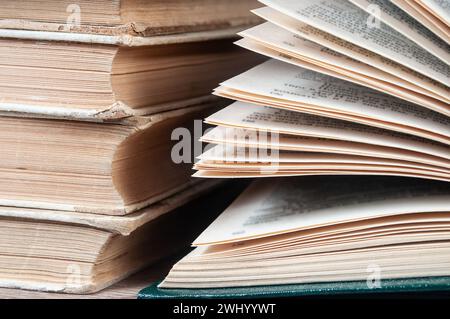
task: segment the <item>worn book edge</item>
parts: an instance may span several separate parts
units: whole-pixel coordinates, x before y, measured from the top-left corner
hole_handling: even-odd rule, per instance
[[[58,41],[84,43],[125,46],[131,47],[136,46],[147,46],[164,45],[181,43],[198,42],[223,39],[237,38],[236,34],[251,25],[242,25],[244,26],[232,27],[224,29],[204,31],[180,33],[145,37],[136,35],[125,34],[111,35],[83,33],[40,31],[8,29],[0,29],[0,38],[11,38],[41,41]]]
[[[158,202],[129,215],[121,216],[113,216],[65,211],[47,210],[41,209],[0,206],[0,217],[12,218],[31,219],[39,221],[45,221],[75,224],[102,229],[125,236],[129,235],[138,228],[143,225],[183,205],[209,191],[219,186],[223,182],[216,180],[211,180],[206,182],[196,179],[186,185],[184,190]]]
[[[167,112],[180,109],[189,109],[198,105],[212,104],[220,100],[216,97],[212,96],[203,96],[195,98],[136,109],[131,108],[123,102],[119,101],[110,106],[103,109],[90,109],[59,107],[43,105],[37,105],[2,102],[0,99],[0,116],[25,117],[54,119],[79,120],[85,121],[100,122],[115,121],[128,118],[137,117],[143,117],[157,113]]]

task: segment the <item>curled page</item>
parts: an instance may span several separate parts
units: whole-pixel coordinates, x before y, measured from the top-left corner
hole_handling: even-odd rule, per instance
[[[222,83],[220,88],[216,91],[218,95],[251,102],[282,108],[350,120],[359,123],[388,128],[450,144],[450,118],[414,104],[406,102],[361,86],[279,61],[270,60],[254,68]]]
[[[417,3],[406,0],[391,0],[392,3],[419,22],[428,29],[445,41],[450,45],[450,35],[444,23],[435,18],[420,7]]]
[[[374,52],[406,66],[414,70],[448,86],[450,82],[450,66],[434,56],[427,51],[380,20],[380,27],[370,27],[368,22],[373,18],[367,13],[356,6],[345,0],[313,0],[307,1],[285,0],[259,0],[264,4],[274,9],[319,29],[330,33],[347,41],[366,48]]]
[[[273,149],[281,151],[314,152],[355,155],[402,160],[426,164],[443,167],[450,170],[450,160],[448,160],[434,156],[404,149],[374,145],[362,143],[347,141],[291,135],[285,134],[279,135],[277,139],[262,139],[260,134],[267,134],[257,130],[226,127],[218,126],[208,131],[200,140],[207,143],[232,146],[238,148],[249,148],[253,149],[264,148]]]
[[[264,55],[293,64],[369,87],[374,89],[417,104],[441,113],[450,116],[450,104],[442,102],[439,96],[421,88],[398,77],[392,75],[346,56],[308,40],[302,38],[271,23],[268,22],[239,33],[245,38],[235,43],[246,48]],[[247,40],[255,41],[257,45],[266,47],[266,51],[253,47],[256,45]],[[277,52],[267,52],[268,50]],[[307,63],[298,62],[300,60]]]
[[[399,178],[375,177],[368,179],[353,177],[342,176],[336,177],[295,178],[272,180],[259,180],[255,182],[230,206],[195,240],[194,245],[206,245],[227,243],[235,241],[258,238],[300,230],[353,221],[365,220],[373,218],[405,214],[429,212],[445,212],[450,210],[450,193],[449,184],[429,181],[423,181]]]
[[[285,151],[277,152],[276,156],[269,155],[268,152],[260,152],[260,150],[245,148],[237,148],[232,145],[218,145],[209,149],[199,157],[200,161],[195,165],[201,169],[218,168],[245,170],[258,170],[269,165],[277,164],[279,170],[300,170],[304,169],[333,170],[335,166],[340,166],[357,164],[372,166],[387,166],[408,168],[412,169],[427,170],[424,174],[435,174],[444,178],[450,178],[450,169],[442,167],[403,160],[366,156],[342,154]],[[367,170],[372,169],[369,166]]]
[[[262,131],[299,136],[314,137],[356,142],[396,148],[404,150],[408,150],[435,156],[450,160],[450,149],[445,145],[414,136],[340,120],[285,110],[280,110],[248,103],[236,102],[206,118],[206,122],[211,124],[239,128],[248,128]]]
[[[379,19],[417,44],[427,51],[440,59],[445,63],[450,64],[450,45],[438,37],[436,35],[388,0],[351,0],[349,1],[371,14],[377,13],[374,19]]]
[[[448,0],[418,0],[417,2],[432,13],[434,15],[438,18],[444,23],[448,26],[450,27],[450,1]]]
[[[391,75],[398,77],[427,91],[432,92],[440,97],[449,104],[450,98],[450,89],[446,86],[419,73],[402,65],[373,52],[363,47],[361,47],[339,38],[327,32],[320,30],[268,7],[264,7],[252,11],[264,19],[289,31],[300,37],[321,45],[356,60],[378,69]]]

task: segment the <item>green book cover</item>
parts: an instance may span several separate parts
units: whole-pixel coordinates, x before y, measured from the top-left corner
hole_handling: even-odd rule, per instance
[[[386,279],[381,281],[379,287],[375,288],[370,288],[366,281],[339,282],[323,283],[299,284],[230,288],[186,289],[162,289],[157,287],[160,282],[156,282],[148,287],[140,291],[138,295],[138,299],[227,299],[264,298],[313,296],[331,296],[361,294],[392,293],[402,293],[439,292],[450,291],[450,277],[430,277],[398,279]]]

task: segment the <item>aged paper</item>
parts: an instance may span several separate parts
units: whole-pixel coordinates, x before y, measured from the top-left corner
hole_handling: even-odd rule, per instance
[[[444,158],[450,160],[450,149],[445,145],[428,140],[401,133],[325,117],[262,106],[248,103],[236,102],[206,118],[206,122],[211,124],[218,125],[241,128],[248,128],[262,131],[275,132],[279,134],[285,134],[324,138],[363,143],[396,148],[418,152]]]
[[[450,210],[449,184],[431,184],[410,180],[382,178],[362,179],[348,177],[322,178],[296,178],[273,180],[259,180],[255,182],[196,239],[193,245],[208,245],[262,237],[322,226],[379,217],[422,212],[437,212]]]
[[[307,1],[285,0],[259,0],[264,4],[272,8],[321,30],[325,31],[354,44],[364,47],[374,52],[412,69],[448,86],[450,82],[450,66],[434,56],[380,20],[380,27],[376,28],[372,28],[368,27],[367,22],[372,18],[369,14],[345,0],[315,0]]]
[[[235,147],[246,148],[260,148],[277,149],[281,151],[315,152],[343,154],[385,158],[402,160],[438,166],[450,169],[450,160],[445,159],[423,153],[416,152],[404,149],[354,142],[320,138],[290,135],[279,135],[277,139],[265,138],[260,139],[260,134],[268,134],[256,130],[217,126],[205,133],[200,140],[204,142],[222,145],[231,145]]]
[[[388,0],[349,0],[354,4],[366,11],[370,14],[377,10],[378,16],[373,19],[379,19],[411,40],[421,47],[440,59],[445,63],[450,64],[450,46],[436,35]]]
[[[450,27],[450,1],[448,0],[417,0],[417,2],[430,11],[449,27]]]
[[[429,17],[424,15],[416,9],[417,4],[411,5],[410,1],[400,0],[391,0],[391,2],[415,19],[428,29],[445,41],[450,45],[450,37],[449,33],[445,31],[444,23],[443,25],[442,21],[439,26],[435,23],[439,21],[434,21],[434,23],[430,21]]]
[[[239,33],[245,38],[235,43],[241,46],[270,57],[274,57],[279,60],[303,67],[369,87],[374,89],[417,104],[450,116],[450,104],[440,101],[441,97],[402,79],[375,68],[305,39],[304,39],[269,22]],[[255,41],[257,46],[264,46],[266,49],[255,48]],[[268,50],[274,51],[276,52],[268,52]]]
[[[437,166],[402,160],[376,157],[342,154],[284,151],[276,152],[276,156],[262,150],[243,148],[237,148],[232,145],[217,145],[209,149],[199,157],[200,161],[194,165],[198,169],[218,169],[244,171],[253,171],[263,169],[270,165],[278,170],[284,171],[293,170],[336,170],[336,167],[344,168],[349,170],[353,164],[358,165],[359,169],[371,170],[375,168],[381,170],[386,166],[420,170],[424,170],[424,174],[437,175],[435,176],[450,179],[450,169]],[[423,172],[415,171],[419,174]]]
[[[281,13],[268,7],[264,7],[252,11],[264,19],[273,23],[301,37],[316,43],[359,61],[376,68],[382,71],[401,78],[417,86],[441,96],[448,104],[450,101],[450,89],[446,86],[423,75],[403,66],[402,65],[373,52],[363,47],[358,46],[337,37],[331,34],[318,29]]]
[[[282,62],[274,60],[270,60],[252,69],[222,83],[222,87],[229,89],[223,95],[238,99],[248,100],[254,102],[301,111],[308,112],[312,110],[324,115],[351,119],[353,121],[371,125],[379,125],[389,128],[389,124],[396,125],[395,129],[399,131],[406,131],[445,143],[450,144],[450,118],[438,113],[355,84]],[[221,94],[220,88],[217,94]]]

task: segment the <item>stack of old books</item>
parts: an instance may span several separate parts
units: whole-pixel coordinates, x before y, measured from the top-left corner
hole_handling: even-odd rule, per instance
[[[213,223],[193,244],[198,248],[175,265],[158,290],[155,286],[142,292],[142,297],[255,296],[272,296],[341,292],[364,292],[381,287],[384,291],[450,289],[450,2],[429,0],[407,1],[367,0],[260,0],[266,6],[253,11],[267,22],[240,33],[243,38],[237,44],[272,59],[224,82],[215,90],[215,94],[238,100],[205,120],[217,126],[202,137],[203,141],[215,144],[202,154],[195,166],[200,177],[266,177],[257,181]],[[294,178],[279,178],[283,176],[299,176]]]
[[[191,180],[190,164],[172,160],[171,149],[176,140],[172,133],[176,128],[190,128],[194,122],[211,112],[220,100],[210,97],[210,91],[216,83],[251,66],[256,57],[233,46],[230,39],[239,29],[256,21],[248,11],[257,6],[253,1],[169,1],[82,1],[34,0],[22,1],[4,0],[0,4],[0,173],[0,286],[51,291],[86,293],[96,291],[113,283],[153,261],[173,252],[184,239],[183,234],[193,220],[191,216],[172,216],[167,213],[210,188],[217,183],[201,183]]]

